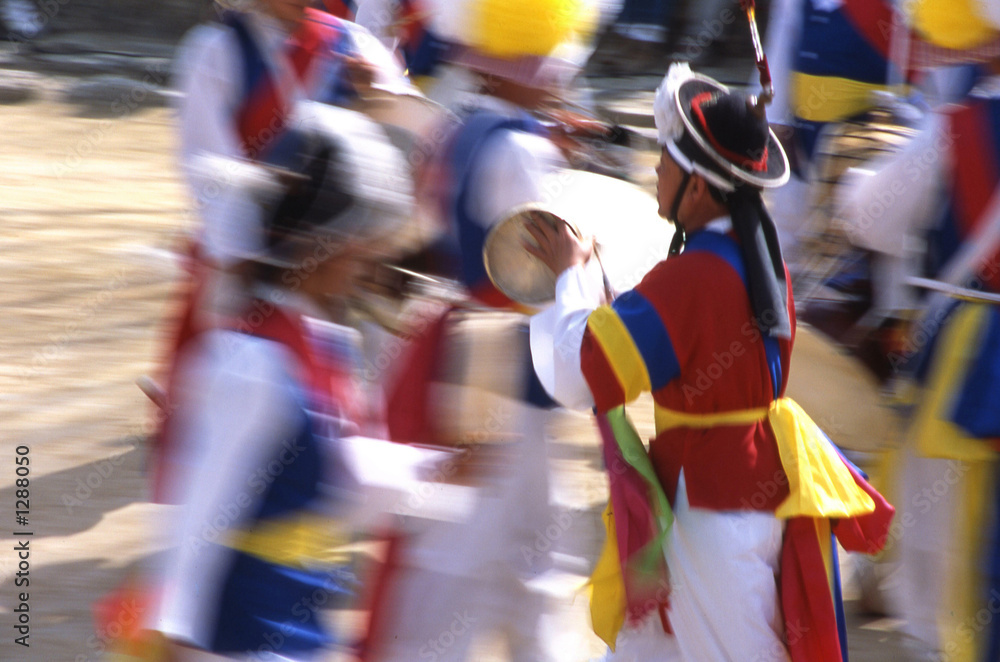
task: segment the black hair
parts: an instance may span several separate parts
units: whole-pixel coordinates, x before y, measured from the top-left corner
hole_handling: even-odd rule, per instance
[[[706,179],[706,182],[711,198],[718,203],[728,207],[730,194],[721,190],[716,186],[710,183]]]

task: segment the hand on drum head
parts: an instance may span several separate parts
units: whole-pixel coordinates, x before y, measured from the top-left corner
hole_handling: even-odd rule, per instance
[[[562,222],[554,225],[539,214],[531,213],[531,223],[526,223],[525,227],[536,243],[523,242],[525,250],[543,262],[557,277],[570,267],[586,264],[594,252],[594,237],[579,237],[569,224]]]

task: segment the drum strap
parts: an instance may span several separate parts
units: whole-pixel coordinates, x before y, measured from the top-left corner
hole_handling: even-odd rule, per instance
[[[679,208],[692,174],[684,169],[683,178],[672,203],[669,218],[673,220],[676,228],[669,250],[669,255],[674,256],[679,255],[683,250],[686,240],[686,232],[684,227],[680,222],[678,218]]]

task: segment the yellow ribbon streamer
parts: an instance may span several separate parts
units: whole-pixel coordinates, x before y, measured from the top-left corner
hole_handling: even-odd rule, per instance
[[[624,623],[626,611],[626,597],[624,581],[621,572],[613,510],[610,500],[602,515],[606,533],[606,540],[589,581],[590,587],[590,611],[593,631],[599,637],[614,651],[616,647],[617,635]]]

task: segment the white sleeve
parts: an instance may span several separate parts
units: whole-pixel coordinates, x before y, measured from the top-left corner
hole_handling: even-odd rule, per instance
[[[565,165],[562,155],[552,142],[542,136],[520,131],[503,131],[493,137],[483,146],[470,175],[470,187],[467,210],[473,218],[482,222],[485,227],[490,227],[515,207],[532,202],[545,202],[547,196],[542,188],[542,177]]]
[[[358,2],[355,20],[357,24],[363,27],[379,39],[388,50],[395,51],[397,38],[393,31],[393,27],[396,21],[397,0],[363,0]]]
[[[589,409],[594,407],[593,396],[583,375],[580,362],[582,342],[590,314],[603,303],[602,296],[603,283],[599,268],[595,269],[596,261],[591,261],[588,265],[572,267],[561,274],[556,283],[556,299],[552,306],[530,319],[532,361],[540,380],[552,398],[569,409]]]
[[[195,28],[184,38],[174,64],[175,85],[180,95],[178,113],[180,162],[193,196],[199,202],[206,202],[211,179],[205,171],[196,167],[198,157],[206,154],[234,158],[242,156],[242,150],[233,115],[241,90],[238,44],[231,30],[222,26],[203,25]]]
[[[359,57],[374,66],[374,84],[398,92],[412,91],[414,89],[406,75],[403,68],[392,52],[388,49],[378,37],[363,26],[353,22],[345,21],[348,30]]]
[[[848,171],[837,194],[838,215],[844,222],[850,241],[855,245],[892,256],[903,257],[921,249],[923,236],[932,221],[943,176],[948,169],[949,141],[947,125],[942,116],[935,113],[930,115],[918,135],[900,151],[885,158]]]
[[[163,569],[164,590],[156,629],[177,640],[204,647],[213,626],[213,600],[218,596],[229,555],[225,548],[212,542],[226,537],[227,531],[254,509],[267,485],[258,472],[265,467],[281,444],[289,441],[302,423],[303,410],[295,399],[287,369],[288,354],[283,349],[263,340],[242,338],[233,333],[218,332],[207,346],[199,379],[192,380],[191,411],[178,413],[188,418],[186,446],[198,454],[189,463],[192,476],[187,482],[183,503],[173,527],[176,547],[167,552]]]

